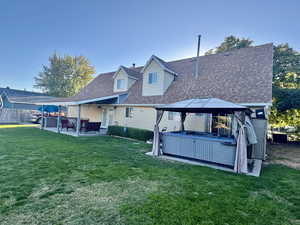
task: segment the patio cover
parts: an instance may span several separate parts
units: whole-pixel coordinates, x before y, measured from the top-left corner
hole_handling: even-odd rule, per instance
[[[225,112],[244,111],[248,110],[248,108],[231,102],[222,100],[217,98],[207,98],[205,99],[191,99],[165,105],[162,105],[155,108],[158,110],[168,111],[179,112],[191,112],[204,113]]]

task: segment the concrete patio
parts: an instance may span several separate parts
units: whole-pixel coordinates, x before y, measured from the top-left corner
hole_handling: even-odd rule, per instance
[[[168,155],[160,155],[162,156],[157,156],[161,159],[171,161],[175,161],[183,163],[191,164],[192,165],[203,166],[211,168],[225,171],[235,173],[235,171],[231,168],[223,166],[219,164],[207,162],[196,160],[182,158]],[[262,165],[262,160],[254,159],[253,167],[251,169],[246,175],[258,177],[260,176],[260,173]],[[154,157],[152,154],[152,152],[148,152],[145,154]]]
[[[69,129],[68,131],[65,129],[61,129],[58,133],[58,129],[56,128],[51,128],[47,127],[49,128],[45,128],[43,129],[49,131],[53,132],[67,135],[76,137],[81,136],[101,136],[106,135],[107,131],[107,129],[105,128],[101,128],[100,131],[94,131],[84,132],[80,132],[79,135],[77,134],[76,130]]]

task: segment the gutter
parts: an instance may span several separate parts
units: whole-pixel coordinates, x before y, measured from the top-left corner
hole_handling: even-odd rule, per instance
[[[109,96],[98,98],[84,100],[78,101],[62,102],[38,102],[34,104],[41,105],[65,105],[63,106],[72,105],[77,105],[93,102],[98,101],[105,100],[113,98],[118,98],[119,95],[112,95],[114,96]]]

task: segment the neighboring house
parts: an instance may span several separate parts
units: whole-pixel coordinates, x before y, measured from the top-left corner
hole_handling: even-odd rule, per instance
[[[18,109],[31,110],[37,110],[39,106],[33,103],[37,102],[35,101],[39,101],[48,100],[54,97],[50,97],[46,94],[40,93],[27,91],[23,90],[12,89],[8,87],[6,88],[0,88],[0,108]]]
[[[50,97],[45,94],[41,93],[27,91],[21,90],[11,89],[9,87],[5,88],[0,88],[0,123],[8,123],[25,122],[30,119],[32,110],[37,110],[40,106],[35,104],[35,102],[44,101],[52,99],[54,97]]]
[[[166,62],[153,54],[143,67],[130,67],[120,66],[116,71],[99,75],[76,95],[70,98],[62,98],[47,102],[44,104],[68,105],[68,116],[76,117],[80,108],[80,116],[94,122],[101,121],[104,128],[110,125],[116,125],[153,130],[156,117],[155,106],[195,98],[217,98],[247,106],[253,109],[263,109],[268,112],[272,103],[272,81],[273,47],[272,43],[259,46],[250,47],[217,54],[199,57],[199,73],[195,75],[196,57]],[[202,131],[207,129],[206,124],[208,117],[204,114],[188,114],[185,123],[186,129],[190,129]],[[169,130],[177,130],[180,126],[179,114],[170,112],[165,114],[160,125],[161,129],[165,127]]]

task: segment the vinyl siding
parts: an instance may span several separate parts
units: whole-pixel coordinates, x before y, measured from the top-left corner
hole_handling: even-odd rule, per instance
[[[114,79],[114,92],[119,92],[126,91],[128,88],[128,76],[124,70],[122,68],[118,73]],[[118,89],[117,86],[117,80],[119,79],[124,79],[125,83],[124,88],[122,89]]]
[[[81,118],[84,119],[89,119],[90,122],[100,122],[102,119],[102,109],[97,107],[99,106],[98,105],[92,104],[84,104],[86,105],[81,105]],[[68,109],[68,117],[77,117],[77,107],[79,106],[69,106]]]
[[[152,60],[148,67],[145,70],[143,74],[143,84],[142,95],[145,96],[149,96],[162,95],[164,92],[164,71],[159,64]],[[148,77],[150,72],[156,72],[157,74],[157,82],[153,84],[149,84],[148,81]]]
[[[156,118],[156,110],[152,107],[132,107],[133,109],[132,114],[132,118],[125,118],[125,111],[126,107],[117,107],[115,110],[115,125],[138,128],[142,129],[153,130],[155,124]],[[191,130],[204,131],[204,121],[203,117],[195,116],[195,114],[188,114],[186,118],[185,124],[185,128]],[[172,120],[168,120],[168,112],[165,112],[159,126],[162,130],[165,126],[168,131],[179,130],[180,128],[180,118],[176,118],[176,117]]]

